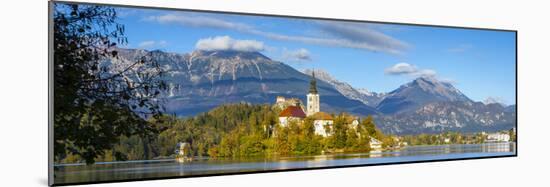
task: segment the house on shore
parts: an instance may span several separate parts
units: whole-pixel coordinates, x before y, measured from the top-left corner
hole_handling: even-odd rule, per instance
[[[371,149],[372,150],[376,151],[378,150],[382,150],[382,142],[377,139],[376,139],[372,137],[370,139],[369,145]]]
[[[511,139],[509,134],[507,133],[501,132],[497,132],[495,133],[491,133],[487,134],[486,142],[509,142],[510,140]]]
[[[333,122],[333,118],[330,114],[323,112],[318,112],[310,116],[314,119],[314,123],[315,133],[324,137],[326,137],[330,134],[326,131],[331,129],[325,129],[327,128],[332,128]]]
[[[181,162],[181,163],[190,161],[192,160],[191,149],[191,144],[187,142],[181,142],[176,145],[176,149],[175,151],[176,155],[175,157],[177,162]]]

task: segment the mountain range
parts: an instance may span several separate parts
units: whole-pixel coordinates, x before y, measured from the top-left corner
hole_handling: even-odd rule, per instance
[[[166,78],[170,88],[166,96],[168,100],[165,106],[168,113],[173,113],[180,116],[190,116],[207,111],[221,104],[241,102],[258,103],[274,103],[277,96],[283,96],[289,98],[298,98],[304,101],[309,88],[309,84],[311,77],[281,62],[272,60],[258,52],[220,51],[202,51],[198,50],[188,54],[167,53],[160,51],[153,51],[149,54],[155,61],[161,65],[166,72]],[[375,108],[364,104],[360,101],[346,97],[330,84],[320,80],[317,85],[319,92],[323,94],[321,105],[324,111],[331,112],[345,111],[359,115],[370,115],[379,113]],[[119,49],[120,57],[134,60],[149,53],[145,50]]]
[[[385,97],[386,93],[377,93],[368,91],[366,88],[361,88],[357,89],[346,83],[338,80],[333,77],[327,72],[323,70],[317,70],[307,69],[301,72],[307,75],[311,75],[314,71],[316,78],[330,84],[332,86],[346,97],[350,99],[360,101],[366,105],[372,107],[376,107],[381,100]]]
[[[164,52],[159,50],[149,51],[138,49],[119,49],[119,55],[121,59],[133,61],[145,55],[150,55],[166,72],[165,79],[169,86],[166,96],[165,108],[166,112],[182,116],[190,116],[207,111],[221,104],[243,102],[259,104],[268,103],[273,104],[277,96],[298,98],[304,101],[309,88],[312,70],[299,71],[284,63],[273,60],[258,52],[248,52],[224,50],[216,51],[205,51],[199,50],[184,54]],[[499,104],[485,104],[481,102],[474,102],[449,83],[444,82],[432,77],[420,77],[388,93],[379,93],[371,92],[364,88],[355,88],[347,83],[338,80],[325,71],[315,70],[322,111],[335,113],[346,112],[359,116],[374,115],[378,125],[384,132],[399,134],[434,133],[449,130],[466,132],[484,130],[491,131],[508,129],[515,126],[515,105],[505,107]]]
[[[442,82],[432,77],[420,77],[388,93],[376,108],[381,112],[387,114],[394,114],[412,111],[426,104],[433,102],[445,101],[452,102],[458,101],[459,102],[473,102],[468,97],[463,94],[450,83]]]

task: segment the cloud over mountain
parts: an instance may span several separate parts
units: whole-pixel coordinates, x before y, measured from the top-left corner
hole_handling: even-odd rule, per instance
[[[286,48],[283,52],[283,58],[291,60],[305,61],[309,61],[311,60],[311,56],[310,52],[306,49],[302,48],[295,50],[286,50]]]
[[[328,34],[322,35],[292,35],[284,34],[263,30],[248,24],[227,20],[212,16],[201,16],[190,14],[166,14],[164,15],[144,17],[144,21],[151,21],[163,24],[173,24],[191,27],[200,27],[218,29],[224,29],[233,30],[238,32],[260,36],[275,40],[297,42],[334,47],[339,47],[352,48],[376,52],[382,52],[390,54],[399,54],[408,48],[408,44],[367,26],[348,23],[340,23],[328,21],[320,21],[314,26],[322,32]]]
[[[385,74],[392,75],[406,75],[416,77],[432,77],[436,75],[437,74],[435,70],[429,69],[421,69],[414,65],[406,63],[398,63],[386,69],[385,70]]]
[[[234,39],[228,36],[217,36],[215,37],[206,38],[198,40],[195,46],[198,50],[212,51],[215,50],[230,50],[248,52],[253,52],[262,51],[266,48],[262,42],[254,40],[242,40]]]
[[[356,89],[346,82],[338,80],[328,73],[317,69],[315,75],[318,80],[317,84],[321,99],[322,110],[331,113],[347,112],[351,114],[365,117],[373,114],[376,122],[383,131],[393,134],[437,133],[450,131],[463,132],[507,130],[515,126],[515,105],[505,107],[494,104],[487,105],[480,102],[474,102],[452,85],[433,77],[421,77],[400,86],[396,89],[388,93],[382,94]],[[272,60],[259,52],[219,51],[204,51],[200,50],[184,54],[155,51],[151,57],[167,71],[166,78],[169,89],[164,95],[167,100],[165,104],[166,112],[180,116],[193,116],[224,104],[244,102],[258,104],[274,103],[277,96],[283,96],[291,98],[298,98],[305,102],[311,78],[311,72],[307,70],[300,72],[288,65],[281,62]],[[112,62],[119,63],[132,62],[150,52],[146,50],[126,49],[119,49],[119,59]],[[413,73],[416,68],[401,68],[403,72]],[[220,41],[232,41],[227,37],[219,37]],[[209,40],[215,41],[213,37]]]

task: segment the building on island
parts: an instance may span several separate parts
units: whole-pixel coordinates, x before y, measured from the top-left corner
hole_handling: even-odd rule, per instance
[[[177,155],[188,156],[190,152],[190,149],[191,145],[187,142],[179,142],[181,143],[177,143],[176,147],[175,152]]]
[[[312,118],[314,123],[315,133],[324,137],[330,136],[330,130],[334,122],[334,117],[331,115],[320,110],[320,96],[316,85],[317,81],[316,81],[314,72],[312,72],[312,78],[309,85],[309,89],[306,100],[307,98],[306,108],[304,109],[303,105],[300,99],[296,98],[286,98],[282,96],[277,96],[275,106],[283,110],[279,115],[279,121],[280,125],[284,127],[288,126],[290,121],[295,121],[300,124],[306,117]],[[359,118],[348,114],[343,114],[347,124],[354,128],[358,126],[359,122]]]
[[[354,129],[356,129],[359,124],[359,118],[355,116],[344,113],[345,114],[342,114],[346,122],[349,126],[350,127]]]
[[[292,121],[299,123],[307,116],[300,106],[287,106],[279,115],[279,121],[281,125],[281,126],[286,127]]]
[[[487,142],[509,142],[510,140],[510,135],[507,133],[499,132],[495,132],[497,133],[491,133],[487,134],[487,139],[486,137]]]
[[[190,161],[192,160],[191,151],[191,144],[187,142],[179,142],[181,143],[177,143],[175,151],[176,155],[176,161],[179,162],[185,162]]]
[[[281,110],[283,110],[287,108],[289,106],[299,106],[301,107],[303,111],[305,111],[303,107],[304,106],[301,101],[300,99],[296,98],[286,98],[282,96],[277,96],[276,100],[275,107],[277,107]]]
[[[318,112],[320,112],[320,97],[318,93],[316,85],[316,81],[314,72],[312,72],[312,78],[310,82],[310,85],[309,92],[307,95],[307,116],[309,116],[313,115]]]
[[[370,139],[369,145],[372,151],[373,150],[381,150],[382,148],[382,142],[372,137]]]
[[[331,128],[333,124],[333,118],[331,115],[324,112],[317,112],[311,116],[314,120],[314,122],[315,134],[322,135],[320,136],[327,137],[329,134],[326,128],[324,127]]]

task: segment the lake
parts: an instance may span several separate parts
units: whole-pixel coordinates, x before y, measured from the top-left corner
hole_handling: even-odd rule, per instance
[[[100,162],[93,165],[75,164],[71,164],[55,165],[55,184],[67,183],[96,182],[117,180],[142,179],[164,177],[190,176],[201,175],[231,173],[259,171],[267,171],[306,168],[313,168],[339,166],[362,165],[389,163],[451,159],[458,159],[484,157],[503,156],[515,155],[516,151],[516,143],[487,143],[485,144],[468,144],[425,146],[412,146],[406,147],[400,150],[374,153],[332,154],[312,156],[297,156],[270,158],[246,158],[224,159],[207,159],[209,158],[196,159],[192,162],[178,163],[174,159],[156,160],[113,162]]]

